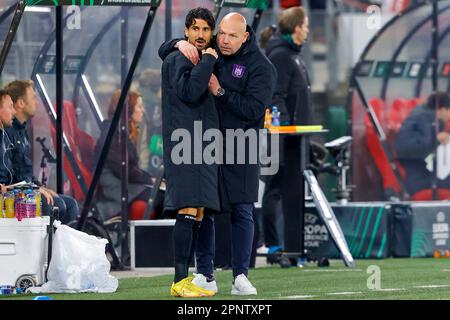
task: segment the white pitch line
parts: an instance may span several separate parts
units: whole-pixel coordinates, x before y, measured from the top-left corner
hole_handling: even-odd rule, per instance
[[[408,289],[402,288],[387,288],[383,289],[380,289],[372,290],[376,292],[382,291],[380,292],[386,291],[384,292],[399,291],[404,291]]]
[[[383,288],[385,289],[370,290],[366,292],[339,292],[325,293],[322,295],[335,296],[353,295],[357,295],[359,294],[364,295],[371,292],[389,292],[402,291],[406,291],[409,289],[403,288]],[[305,299],[314,298],[318,296],[308,295],[295,295],[297,296],[293,296],[279,297],[279,299]],[[418,289],[431,288],[429,289],[438,288],[443,288],[450,287],[450,285],[424,285],[420,286],[414,286],[413,288]]]
[[[364,270],[360,269],[344,269],[326,270],[311,270],[303,269],[302,272],[361,272]]]
[[[363,292],[337,292],[333,293],[326,293],[326,295],[348,295],[363,294]]]
[[[425,285],[421,286],[415,286],[412,288],[443,288],[450,287],[450,285]]]
[[[281,297],[278,299],[306,299],[316,297],[312,295],[298,295],[296,296],[291,296]]]

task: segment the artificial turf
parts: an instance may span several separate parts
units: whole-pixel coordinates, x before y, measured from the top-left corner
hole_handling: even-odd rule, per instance
[[[215,297],[207,299],[247,299],[251,298],[276,300],[305,299],[347,300],[364,299],[450,299],[450,259],[436,259],[424,258],[417,259],[358,260],[354,269],[346,268],[341,261],[332,261],[330,267],[319,267],[313,263],[308,263],[304,268],[282,268],[278,266],[264,267],[251,270],[249,278],[258,290],[258,296],[238,297],[230,295],[231,285],[231,271],[217,271],[216,275],[219,292]],[[172,279],[171,275],[153,277],[120,279],[117,293],[109,294],[47,294],[54,300],[166,300],[174,299],[169,294],[169,290]],[[367,272],[370,266],[378,266],[380,271],[381,290],[368,289],[368,279],[372,274]],[[32,295],[20,295],[18,296],[0,296],[0,299],[33,299]]]

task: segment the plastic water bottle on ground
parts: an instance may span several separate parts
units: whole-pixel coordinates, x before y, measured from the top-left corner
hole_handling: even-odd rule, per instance
[[[280,113],[277,106],[273,106],[272,109],[272,126],[280,126]]]
[[[264,128],[266,128],[266,129],[271,127],[272,125],[272,116],[271,111],[268,107],[265,112]]]

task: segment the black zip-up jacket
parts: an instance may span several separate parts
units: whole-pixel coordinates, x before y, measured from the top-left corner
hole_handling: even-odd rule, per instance
[[[286,39],[278,32],[268,41],[266,48],[266,55],[276,68],[278,75],[277,81],[273,98],[272,105],[276,105],[281,113],[280,120],[290,125],[308,125],[313,124],[313,116],[310,81],[306,67],[300,56],[302,47],[290,42]]]
[[[270,104],[275,86],[277,72],[273,65],[258,48],[253,30],[247,25],[250,36],[237,53],[231,56],[224,56],[220,54],[215,66],[214,74],[218,77],[219,82],[225,90],[225,95],[215,99],[219,114],[220,128],[225,138],[227,129],[241,129],[245,131],[249,129],[259,130],[263,128],[265,110]],[[236,143],[234,155],[234,164],[226,164],[226,158],[219,172],[226,192],[221,194],[223,202],[235,204],[256,202],[258,198],[259,174],[259,164],[250,164],[249,153],[251,149],[247,142],[245,148],[246,159],[245,164],[237,164]],[[176,39],[163,44],[159,50],[160,57],[164,60],[174,49],[175,43],[183,39]],[[229,199],[223,199],[224,195]]]
[[[6,129],[6,133],[7,133],[11,141],[13,148],[11,151],[12,155],[12,162],[14,166],[13,183],[15,183],[23,181],[32,182],[38,185],[41,185],[40,181],[33,175],[33,162],[31,158],[31,144],[29,136],[27,131],[26,122],[22,124],[14,117],[12,127]]]
[[[13,148],[13,146],[6,132],[0,129],[0,183],[5,185],[9,185],[13,183],[13,176],[14,172],[12,162],[12,156],[11,152]]]
[[[162,108],[164,155],[164,165],[166,181],[165,204],[165,210],[176,210],[187,207],[206,208],[216,210],[220,209],[218,186],[218,168],[217,164],[206,165],[203,161],[199,162],[194,158],[202,158],[203,152],[192,146],[196,144],[193,139],[199,138],[199,134],[203,135],[208,129],[219,129],[219,122],[217,109],[213,97],[208,88],[208,83],[213,72],[216,60],[212,55],[204,54],[198,64],[194,66],[191,62],[178,51],[174,51],[166,58],[162,66]],[[172,153],[180,142],[172,140],[174,131],[181,129],[190,133],[191,140],[190,163],[176,163],[172,157]],[[207,142],[197,141],[203,145],[202,150],[207,146]]]

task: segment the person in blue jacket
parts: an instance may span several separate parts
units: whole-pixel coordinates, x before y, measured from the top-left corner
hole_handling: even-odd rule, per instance
[[[13,102],[10,96],[6,90],[0,89],[0,159],[0,183],[2,187],[2,192],[6,192],[6,186],[13,184],[13,175],[12,152],[13,146],[5,130],[6,129],[11,127],[12,125],[14,114]]]
[[[5,89],[13,100],[15,112],[15,116],[11,127],[6,129],[6,131],[13,145],[12,153],[13,173],[13,183],[17,183],[22,181],[31,182],[39,186],[42,197],[42,206],[44,214],[49,214],[52,206],[58,207],[59,211],[59,218],[63,224],[67,224],[77,219],[79,212],[79,207],[77,201],[73,198],[69,196],[61,194],[57,194],[54,190],[42,185],[39,180],[33,174],[32,147],[32,141],[28,135],[27,126],[35,115],[37,107],[36,102],[36,94],[34,89],[32,80],[16,80],[6,85]]]

